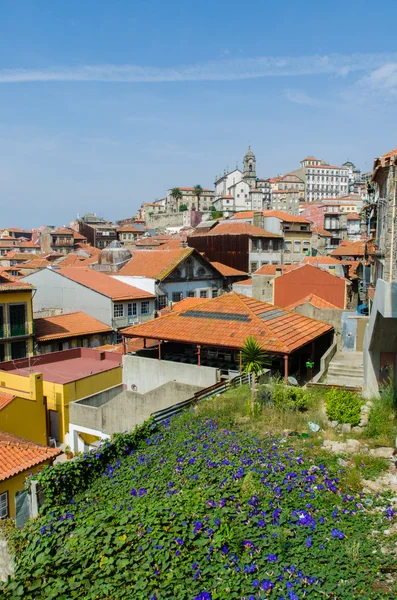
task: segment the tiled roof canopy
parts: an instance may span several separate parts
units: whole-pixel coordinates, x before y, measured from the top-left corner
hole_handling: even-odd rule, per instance
[[[130,337],[139,337],[154,338],[162,340],[240,349],[248,336],[255,336],[265,351],[271,353],[288,354],[310,342],[323,334],[332,330],[332,325],[311,319],[285,309],[249,298],[243,295],[232,292],[187,309],[187,310],[156,319],[141,325],[124,329],[123,334]]]
[[[246,276],[249,275],[245,272],[234,268],[219,262],[213,261],[211,261],[211,263],[222,275],[226,277],[231,276]]]
[[[355,242],[342,241],[340,245],[331,252],[331,256],[364,256],[365,250],[365,240],[359,240]]]
[[[259,227],[254,226],[247,222],[238,222],[230,220],[221,222],[209,231],[205,232],[200,232],[196,231],[191,237],[217,235],[247,235],[252,237],[273,238],[281,238],[281,235],[269,232]]]
[[[37,341],[41,342],[58,339],[77,336],[90,335],[97,333],[104,333],[113,331],[111,327],[88,315],[83,312],[74,312],[57,316],[34,319]]]
[[[62,453],[62,449],[49,448],[13,435],[0,431],[0,481],[3,481],[15,475],[27,470],[44,462],[53,459],[57,456]]]

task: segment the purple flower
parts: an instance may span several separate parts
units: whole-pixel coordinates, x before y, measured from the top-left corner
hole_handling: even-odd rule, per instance
[[[310,535],[306,540],[306,547],[311,547],[312,545],[312,538]]]
[[[336,528],[334,528],[331,532],[332,537],[340,539],[343,539],[345,536],[345,534],[341,531]]]
[[[143,496],[147,494],[147,492],[146,488],[140,488],[139,492],[139,496]]]
[[[194,600],[211,600],[211,595],[209,592],[203,591],[204,592],[200,592],[199,595],[195,596]]]
[[[278,560],[278,556],[275,554],[268,554],[267,557],[268,562],[277,562]]]
[[[261,589],[264,591],[268,591],[272,589],[274,585],[270,580],[263,580],[261,584]]]
[[[132,496],[137,496],[137,492],[135,488],[132,488],[130,494]]]

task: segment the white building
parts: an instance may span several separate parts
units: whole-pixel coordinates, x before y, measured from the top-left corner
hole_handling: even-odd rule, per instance
[[[314,157],[307,157],[301,161],[301,168],[292,172],[299,176],[305,183],[305,198],[306,202],[311,202],[323,198],[336,198],[346,196],[349,191],[349,168],[344,166],[340,167],[327,164],[324,160],[321,160]]]

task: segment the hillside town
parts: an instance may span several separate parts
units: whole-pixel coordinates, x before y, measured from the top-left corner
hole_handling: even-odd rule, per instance
[[[257,165],[254,150],[249,146],[241,165],[217,175],[211,189],[180,179],[162,198],[142,203],[136,214],[114,222],[91,212],[55,226],[42,225],[32,229],[19,228],[17,222],[1,224],[0,247],[0,519],[15,519],[18,527],[39,514],[40,499],[34,495],[34,479],[48,465],[62,465],[94,454],[117,434],[131,430],[153,418],[159,422],[179,412],[183,407],[215,393],[219,396],[234,382],[246,383],[245,343],[254,338],[265,358],[258,373],[281,381],[288,388],[340,390],[368,399],[378,397],[396,367],[397,303],[396,185],[397,148],[374,159],[372,172],[364,173],[350,160],[337,167],[311,155],[301,160],[299,169],[265,178],[264,165]],[[341,423],[343,434],[368,425],[368,413],[356,425]],[[376,455],[392,460],[394,449],[390,444]],[[390,474],[390,487],[397,493],[397,475]],[[26,477],[33,481],[26,490]]]

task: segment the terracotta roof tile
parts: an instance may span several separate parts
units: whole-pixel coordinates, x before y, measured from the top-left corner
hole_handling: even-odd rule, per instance
[[[278,264],[276,265],[270,264],[268,265],[264,265],[259,268],[255,273],[255,275],[274,275],[278,272],[284,273],[300,265],[284,265]]]
[[[319,226],[315,225],[313,225],[312,228],[312,232],[313,234],[320,235],[324,237],[333,237],[332,233]]]
[[[2,274],[0,277],[0,291],[12,291],[16,290],[21,291],[31,291],[36,288],[30,284],[26,282],[11,280],[7,277]]]
[[[0,481],[3,481],[13,476],[54,458],[63,452],[61,449],[49,448],[16,436],[0,431]]]
[[[347,220],[360,220],[360,215],[356,213],[349,213],[347,217]]]
[[[114,300],[155,298],[151,293],[150,293],[124,283],[102,273],[86,268],[62,267],[53,272],[58,274],[95,291]]]
[[[64,314],[51,317],[40,318],[34,319],[37,341],[41,342],[64,338],[110,332],[113,331],[111,327],[88,315],[83,312],[74,312],[72,313]]]
[[[219,223],[209,231],[205,232],[195,232],[192,237],[216,235],[246,235],[254,237],[279,238],[283,236],[269,232],[259,227],[254,226],[247,222],[236,222],[231,220],[229,221],[223,221]]]
[[[0,391],[0,411],[11,402],[17,397],[15,396],[5,392]]]
[[[325,300],[314,294],[310,294],[305,297],[286,307],[291,310],[306,303],[309,303],[315,307],[320,309],[324,308],[325,309],[336,309],[341,310],[339,307]]]
[[[18,244],[17,243],[17,248],[40,248],[40,244],[32,242],[33,241],[25,241]]]
[[[351,242],[347,241],[342,241],[340,245],[331,252],[331,256],[364,256],[365,250],[365,240],[359,240],[355,242]]]
[[[249,275],[245,272],[236,269],[222,263],[214,261],[210,262],[224,277],[233,276],[246,276]]]
[[[331,325],[311,319],[290,311],[231,292],[181,312],[171,314],[137,326],[123,330],[125,336],[154,338],[159,340],[209,345],[239,349],[249,335],[255,336],[265,352],[288,354],[332,329]]]
[[[303,264],[310,264],[315,266],[318,265],[329,265],[340,264],[340,261],[330,256],[306,256],[303,260]]]
[[[209,298],[187,297],[182,300],[177,302],[173,302],[171,310],[170,306],[160,311],[160,315],[163,316],[173,313],[177,313],[191,308],[199,304],[202,304],[210,300]]]
[[[136,252],[133,257],[118,273],[120,276],[140,276],[162,280],[168,275],[185,259],[195,252],[193,248],[180,248],[173,250],[152,250]]]

